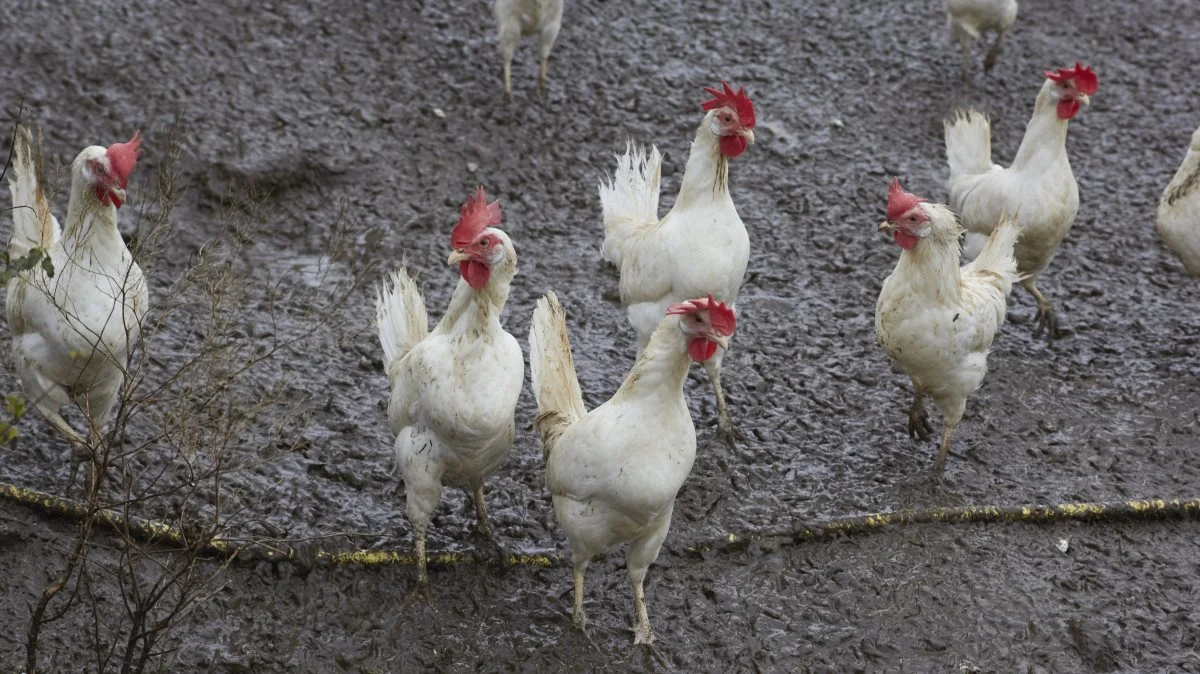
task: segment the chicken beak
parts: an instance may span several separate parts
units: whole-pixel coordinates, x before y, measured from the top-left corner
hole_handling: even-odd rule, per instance
[[[878,228],[878,231],[894,231],[894,224],[891,222],[886,220],[881,222]]]
[[[1074,99],[1083,105],[1090,105],[1090,98],[1088,95],[1080,94]]]
[[[468,260],[470,259],[468,255],[462,251],[453,249],[448,258],[447,263],[448,266],[452,266]]]
[[[749,144],[753,144],[755,139],[753,131],[750,129],[743,129],[739,132],[746,140]]]
[[[729,338],[727,336],[721,335],[715,332],[710,332],[708,339],[716,344],[723,349],[728,349]]]

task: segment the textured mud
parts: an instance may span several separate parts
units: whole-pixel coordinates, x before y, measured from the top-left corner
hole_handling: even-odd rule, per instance
[[[535,50],[524,43],[514,65],[515,102],[504,103],[490,15],[484,2],[241,3],[33,2],[9,12],[0,30],[6,115],[22,96],[53,157],[66,162],[85,144],[113,142],[143,128],[148,149],[131,192],[150,189],[158,136],[178,110],[189,119],[185,165],[190,188],[179,211],[179,234],[148,275],[159,292],[183,272],[199,245],[216,234],[220,193],[231,180],[269,187],[268,234],[257,241],[251,260],[265,270],[322,255],[324,236],[344,198],[365,255],[385,269],[406,259],[420,271],[431,313],[440,314],[456,279],[441,263],[457,205],[477,182],[500,196],[521,264],[504,323],[524,343],[535,298],[553,287],[567,307],[585,397],[591,406],[612,394],[632,359],[633,343],[620,308],[600,298],[616,277],[596,260],[601,228],[595,185],[627,138],[656,142],[665,153],[664,207],[673,199],[699,112],[701,88],[723,78],[746,86],[758,109],[757,143],[731,168],[733,196],[751,233],[752,257],[724,382],[746,440],[732,452],[713,441],[714,409],[702,375],[687,385],[701,443],[664,552],[648,576],[647,595],[659,642],[655,655],[632,647],[632,603],[619,553],[589,571],[590,640],[570,626],[570,569],[457,567],[434,571],[430,601],[400,607],[415,583],[411,568],[318,569],[303,575],[290,566],[235,567],[224,590],[187,617],[171,672],[632,670],[965,671],[1025,672],[1198,671],[1196,522],[918,527],[698,561],[679,553],[688,541],[770,525],[910,506],[1196,496],[1200,491],[1200,288],[1162,248],[1153,231],[1153,208],[1199,121],[1192,84],[1200,80],[1200,6],[1184,1],[1026,3],[995,73],[963,87],[938,2],[568,2],[546,102],[535,99]],[[941,118],[956,105],[970,102],[993,116],[995,160],[1007,162],[1017,147],[1045,68],[1080,60],[1095,65],[1101,92],[1071,126],[1068,147],[1083,197],[1079,218],[1040,287],[1055,300],[1071,334],[1051,348],[1030,338],[1032,302],[1018,290],[983,387],[971,400],[940,490],[925,481],[935,447],[903,433],[909,396],[903,376],[891,371],[873,336],[874,300],[899,251],[876,230],[892,173],[918,194],[945,198]],[[304,450],[254,461],[231,481],[265,497],[251,507],[292,536],[361,530],[386,534],[382,547],[411,545],[387,455],[391,439],[381,407],[386,393],[365,290],[348,305],[351,329],[315,335],[307,357],[286,364],[327,400],[306,420]],[[0,618],[0,669],[17,668],[28,607],[61,559],[72,529],[5,503],[0,506],[0,573],[7,579]],[[526,394],[518,408],[518,446],[487,492],[499,538],[512,548],[566,548],[551,518]],[[0,479],[60,493],[66,476],[62,443],[31,417],[20,443],[4,450]],[[88,661],[81,614],[44,635],[56,671],[81,671]],[[471,548],[462,494],[448,491],[430,532],[434,550]]]

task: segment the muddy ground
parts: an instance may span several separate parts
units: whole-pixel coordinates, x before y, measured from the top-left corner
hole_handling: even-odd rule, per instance
[[[536,48],[524,42],[514,65],[515,101],[504,102],[491,18],[486,3],[358,2],[57,2],[33,0],[9,11],[0,28],[6,116],[23,96],[29,119],[43,126],[51,159],[68,162],[85,144],[109,144],[142,128],[148,147],[130,194],[150,190],[165,127],[180,110],[188,120],[184,164],[188,185],[168,252],[150,269],[152,300],[185,271],[200,245],[218,234],[222,193],[232,183],[265,187],[265,229],[246,258],[260,281],[324,255],[328,230],[343,199],[364,260],[386,269],[406,258],[420,272],[431,314],[440,315],[457,277],[442,265],[457,206],[477,182],[499,196],[521,263],[504,323],[524,344],[534,301],[551,287],[565,300],[585,398],[594,406],[614,392],[632,359],[633,343],[620,308],[599,298],[616,280],[598,264],[600,221],[595,185],[627,138],[655,142],[665,153],[664,208],[674,199],[705,87],[722,78],[745,86],[758,108],[757,143],[731,168],[733,196],[750,232],[753,252],[724,383],[746,440],[732,451],[714,441],[714,408],[702,373],[687,386],[700,444],[664,553],[648,575],[647,595],[659,642],[653,654],[631,647],[632,603],[619,554],[589,571],[590,640],[570,625],[570,568],[458,566],[434,571],[430,599],[402,607],[416,580],[411,567],[300,570],[267,564],[233,567],[223,590],[185,617],[166,671],[252,672],[549,671],[627,670],[896,671],[1099,672],[1199,671],[1197,522],[909,527],[811,544],[696,560],[681,552],[687,542],[765,526],[914,506],[1188,497],[1200,495],[1200,288],[1162,248],[1153,230],[1153,209],[1199,120],[1193,83],[1200,81],[1200,5],[1182,0],[1025,3],[996,71],[962,86],[939,2],[568,2],[546,102],[535,98]],[[1079,218],[1040,287],[1056,301],[1070,335],[1050,348],[1030,337],[1033,302],[1017,290],[985,384],[969,403],[943,486],[931,490],[926,478],[935,447],[904,434],[909,394],[905,377],[891,370],[873,335],[873,303],[899,252],[875,227],[884,211],[887,177],[898,173],[917,194],[945,199],[941,117],[966,102],[992,114],[996,160],[1012,158],[1046,68],[1078,60],[1093,64],[1101,81],[1094,103],[1072,122],[1068,147],[1083,197]],[[341,327],[322,330],[262,377],[288,376],[319,400],[291,432],[304,439],[300,449],[252,459],[229,481],[253,497],[246,507],[292,537],[355,531],[385,534],[370,545],[407,550],[411,540],[388,457],[391,438],[381,406],[387,394],[365,288],[346,303]],[[0,502],[0,573],[8,580],[0,620],[0,670],[17,670],[29,605],[62,559],[72,528]],[[500,540],[513,549],[566,549],[550,515],[528,393],[521,399],[514,456],[487,489]],[[62,443],[32,416],[0,464],[0,479],[60,494],[67,478]],[[88,671],[92,659],[81,637],[89,616],[80,610],[47,630],[44,643],[54,671]],[[434,550],[472,549],[462,494],[447,492],[430,534]],[[168,330],[161,367],[183,357],[188,340]],[[4,373],[0,391],[18,386]]]

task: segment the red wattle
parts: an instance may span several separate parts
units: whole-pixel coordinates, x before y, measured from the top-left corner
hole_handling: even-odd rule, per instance
[[[895,241],[903,250],[910,250],[917,245],[919,238],[901,229],[894,229],[893,236]]]
[[[1061,100],[1057,105],[1057,114],[1060,119],[1067,120],[1071,119],[1079,110],[1081,106],[1078,100],[1069,99]]]
[[[716,343],[702,337],[691,339],[688,344],[688,348],[689,354],[694,361],[699,362],[704,362],[714,355],[718,347]]]
[[[748,145],[746,138],[740,135],[730,135],[720,137],[719,145],[722,152],[727,158],[735,158],[744,152]]]
[[[476,290],[480,290],[487,284],[490,277],[490,268],[486,265],[473,260],[468,260],[460,263],[460,274],[470,287]]]

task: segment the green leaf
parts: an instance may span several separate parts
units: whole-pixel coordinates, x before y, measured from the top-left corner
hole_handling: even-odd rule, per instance
[[[55,269],[52,260],[49,256],[45,256],[41,261],[42,268],[48,277],[53,277],[55,273]]]
[[[24,416],[26,409],[26,404],[24,399],[20,395],[11,394],[6,397],[6,408],[9,415],[12,419],[17,420]]]

